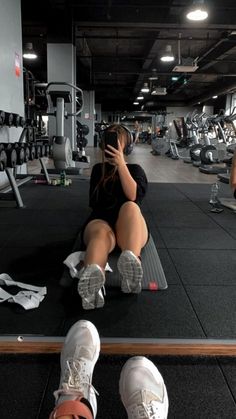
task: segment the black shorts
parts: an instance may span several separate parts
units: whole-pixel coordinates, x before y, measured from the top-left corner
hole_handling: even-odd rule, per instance
[[[234,195],[235,200],[236,198],[236,190],[235,188]]]

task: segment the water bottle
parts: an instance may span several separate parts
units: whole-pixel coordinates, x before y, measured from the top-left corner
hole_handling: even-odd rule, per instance
[[[66,183],[66,174],[64,170],[63,170],[60,175],[60,184],[64,186]]]
[[[220,185],[216,182],[212,184],[211,189],[210,199],[209,203],[213,205],[217,204],[219,202],[218,198],[219,186]]]

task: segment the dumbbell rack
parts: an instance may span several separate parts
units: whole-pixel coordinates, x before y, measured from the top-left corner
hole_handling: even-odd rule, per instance
[[[0,195],[0,207],[4,207],[15,206],[15,205],[19,208],[25,208],[19,189],[19,185],[20,186],[26,183],[34,178],[36,176],[22,175],[18,175],[15,179],[14,173],[14,169],[6,167],[5,172],[7,176],[9,181],[9,185],[1,190]],[[42,158],[39,159],[45,179],[48,185],[51,183],[50,180],[47,169],[44,162]]]

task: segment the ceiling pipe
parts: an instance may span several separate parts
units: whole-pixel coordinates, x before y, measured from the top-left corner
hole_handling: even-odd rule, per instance
[[[221,88],[216,88],[208,92],[207,94],[196,97],[189,101],[188,104],[189,106],[193,106],[199,103],[200,102],[204,102],[210,99],[212,99],[212,96],[216,95],[218,96],[226,94],[232,91],[233,89],[236,93],[236,80],[233,84],[232,82],[226,86],[224,86],[220,89]]]

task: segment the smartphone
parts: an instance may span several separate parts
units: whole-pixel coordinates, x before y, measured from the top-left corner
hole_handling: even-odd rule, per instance
[[[104,134],[104,149],[110,149],[106,147],[108,146],[106,145],[110,145],[115,148],[118,149],[118,139],[117,132],[111,131],[105,131]]]

